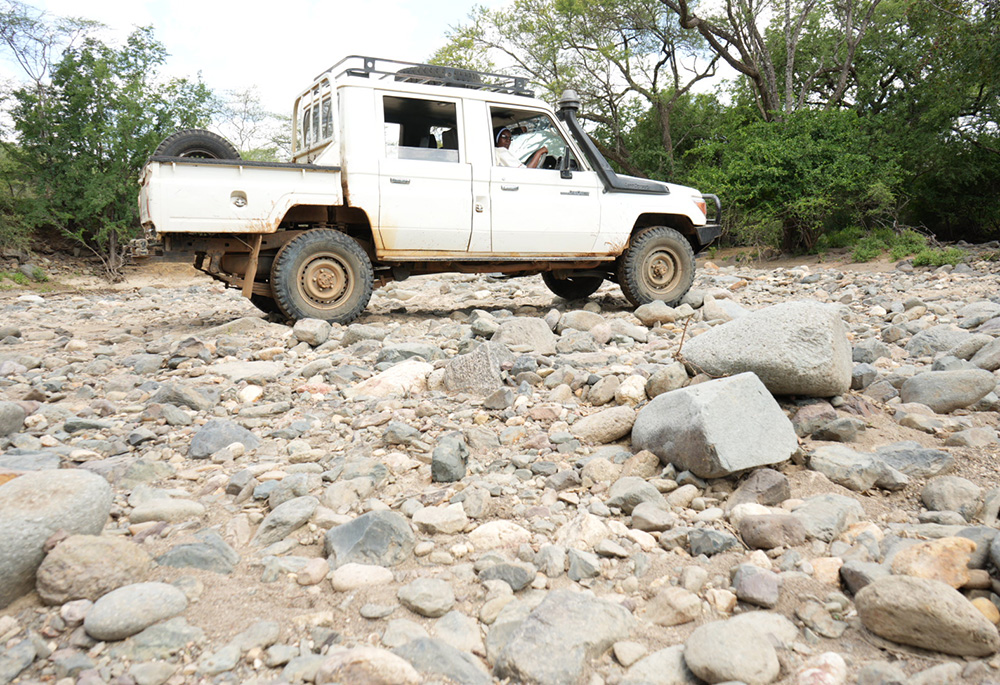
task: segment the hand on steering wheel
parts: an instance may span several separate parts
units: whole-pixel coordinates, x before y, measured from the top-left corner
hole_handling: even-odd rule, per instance
[[[548,152],[547,146],[542,146],[532,153],[528,161],[525,165],[528,168],[537,168],[544,157]]]

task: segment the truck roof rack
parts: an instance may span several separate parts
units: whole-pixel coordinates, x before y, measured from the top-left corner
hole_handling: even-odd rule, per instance
[[[455,87],[495,92],[528,97],[534,97],[533,91],[528,90],[528,78],[437,65],[433,65],[357,55],[351,55],[344,58],[317,76],[316,81],[328,73],[335,78],[343,76],[384,79],[391,78],[396,81]]]

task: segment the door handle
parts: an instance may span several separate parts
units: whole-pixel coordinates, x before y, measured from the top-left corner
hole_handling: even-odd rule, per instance
[[[506,191],[517,191],[520,187],[516,185],[501,185],[501,190]]]
[[[390,183],[399,184],[410,184],[410,179],[402,178],[396,178],[390,177]]]

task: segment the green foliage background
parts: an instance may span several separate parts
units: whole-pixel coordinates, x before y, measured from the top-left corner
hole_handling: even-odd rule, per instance
[[[893,259],[915,254],[929,264],[955,255],[928,249],[928,236],[975,241],[1000,238],[1000,0],[513,0],[500,8],[477,7],[464,25],[455,26],[431,62],[529,76],[541,97],[554,101],[565,87],[575,87],[584,102],[582,113],[600,149],[619,171],[689,185],[721,196],[728,242],[806,252],[849,246],[860,260],[888,251]],[[14,126],[0,132],[0,247],[27,247],[40,230],[56,230],[99,254],[112,277],[120,276],[122,244],[137,233],[136,182],[146,157],[174,130],[230,121],[230,135],[248,158],[278,160],[288,139],[264,125],[268,118],[252,89],[220,98],[199,80],[162,78],[166,50],[148,27],[136,30],[122,46],[99,41],[92,22],[47,17],[18,0],[0,0],[0,49],[17,56],[28,77],[25,84],[0,98]],[[725,81],[713,78],[724,63],[737,75]]]

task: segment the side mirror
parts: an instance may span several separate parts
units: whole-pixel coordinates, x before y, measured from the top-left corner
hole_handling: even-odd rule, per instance
[[[569,164],[570,156],[568,148],[562,156],[560,166],[560,179],[572,179],[573,177],[572,171],[569,168]]]

